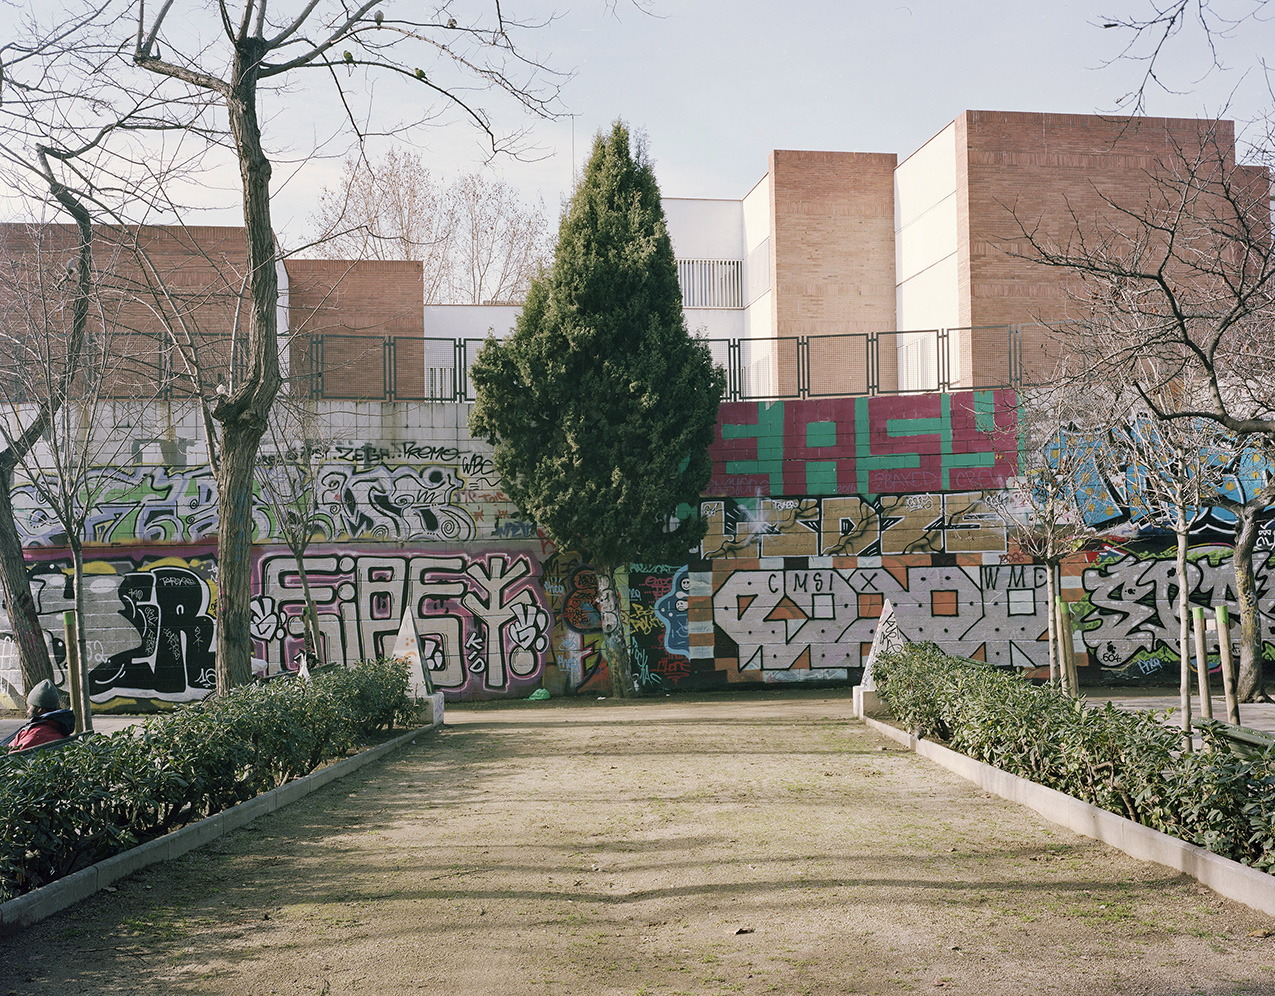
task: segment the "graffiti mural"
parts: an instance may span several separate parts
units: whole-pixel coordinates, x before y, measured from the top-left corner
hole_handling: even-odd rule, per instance
[[[332,660],[368,659],[390,655],[404,612],[412,612],[422,645],[422,658],[436,687],[452,695],[505,694],[536,683],[550,650],[551,619],[539,579],[538,565],[528,554],[412,554],[370,550],[335,551],[319,548],[305,558],[306,573],[318,613],[321,658]],[[276,668],[288,666],[302,648],[304,599],[298,560],[289,552],[269,551],[258,557],[253,629],[257,655]]]
[[[488,452],[433,440],[349,440],[261,456],[267,469],[301,460],[316,461],[319,510],[304,568],[317,605],[322,658],[349,661],[390,653],[405,613],[411,613],[433,683],[452,698],[526,695],[554,663],[579,694],[611,694],[602,628],[604,610],[622,619],[635,678],[647,690],[704,689],[735,683],[857,679],[887,598],[903,635],[999,665],[1038,669],[1047,663],[1045,568],[1015,562],[1011,487],[1019,469],[1013,392],[970,391],[947,394],[723,404],[712,452],[712,482],[698,505],[707,533],[685,564],[631,564],[617,572],[618,605],[600,606],[594,573],[576,552],[558,550],[502,491]],[[102,468],[101,497],[89,520],[86,582],[89,688],[96,702],[121,697],[179,700],[202,697],[213,685],[217,591],[215,482],[208,466],[187,463],[185,450],[171,446],[171,465]],[[1109,546],[1064,565],[1063,594],[1072,604],[1086,673],[1122,681],[1152,681],[1176,665],[1176,594],[1184,583],[1196,605],[1235,604],[1229,556],[1235,517],[1220,507],[1193,512],[1191,566],[1185,579],[1176,578],[1168,539],[1134,520],[1128,475],[1103,475],[1093,451],[1076,484],[1089,520],[1106,531]],[[253,652],[273,669],[293,666],[304,645],[302,567],[280,544],[274,512],[260,500],[254,508]],[[65,667],[61,612],[73,606],[66,538],[29,485],[18,481],[14,498],[40,617],[58,669]],[[1275,619],[1266,570],[1275,551],[1275,529],[1268,524],[1258,540],[1258,575],[1266,656],[1275,661]],[[20,694],[20,676],[6,620],[0,614],[0,696]],[[1227,469],[1235,494],[1248,494],[1266,471],[1243,459]],[[454,441],[461,411],[438,420]],[[159,452],[140,439],[134,454]]]
[[[713,565],[712,616],[716,634],[714,657],[728,677],[757,680],[845,680],[864,665],[885,599],[892,601],[900,629],[910,641],[933,640],[955,654],[1018,667],[1032,666],[1047,627],[1044,569],[1028,566],[968,564],[881,565],[877,558],[848,559],[836,558],[787,558],[776,568],[732,569],[729,564]]]
[[[168,695],[185,693],[189,690],[213,690],[216,686],[214,665],[215,631],[210,585],[190,568],[161,564],[126,574],[114,592],[123,606],[119,612],[138,633],[139,645],[116,653],[88,670],[90,697],[97,697],[105,693],[145,696],[152,692]]]
[[[544,563],[544,588],[556,610],[551,640],[554,662],[567,674],[571,686],[585,694],[596,689],[610,692],[609,673],[607,669],[596,580],[592,569],[570,553],[554,552]]]
[[[718,496],[877,494],[1000,488],[1018,473],[1016,398],[1012,390],[920,395],[725,403],[720,406],[717,438],[710,450],[714,470],[706,494]]]
[[[688,568],[662,565],[631,565],[628,572],[627,601],[630,638],[629,647],[633,674],[642,689],[653,691],[694,686],[692,665],[689,658],[688,619]]]
[[[202,697],[215,687],[213,667],[215,644],[216,564],[210,550],[180,555],[115,554],[99,559],[85,559],[85,626],[89,635],[86,665],[91,699],[98,703],[118,696],[176,701]],[[31,587],[46,640],[53,652],[56,678],[66,686],[63,613],[74,608],[73,571],[69,557],[50,556],[30,564]],[[0,633],[10,633],[7,615],[0,615]]]
[[[467,542],[487,538],[537,538],[537,527],[521,520],[514,506],[489,478],[488,458],[435,447],[403,445],[391,449],[336,445],[332,453],[359,461],[322,463],[315,476],[320,506],[314,521],[315,542],[334,542],[360,539],[383,541]],[[97,471],[97,499],[86,526],[86,541],[92,544],[149,543],[195,543],[215,537],[217,530],[217,492],[212,469],[205,465],[180,469],[156,467],[104,468]],[[18,482],[13,491],[15,517],[24,546],[50,548],[66,546],[65,536],[31,484]],[[253,507],[255,541],[265,543],[281,538],[274,509],[259,496]],[[451,456],[455,463],[397,464],[386,462],[392,454]]]
[[[1193,548],[1185,581],[1179,578],[1172,550],[1166,549],[1157,556],[1139,556],[1127,551],[1114,549],[1097,558],[1096,565],[1083,570],[1084,597],[1078,622],[1092,663],[1133,681],[1161,674],[1176,676],[1180,667],[1177,646],[1179,636],[1178,601],[1180,586],[1186,584],[1191,604],[1209,608],[1226,605],[1234,618],[1238,618],[1238,606],[1228,548]],[[1275,613],[1269,599],[1269,550],[1255,554],[1261,636],[1266,659],[1275,659]]]
[[[880,556],[885,554],[1002,553],[1007,550],[1008,526],[984,492],[883,495],[870,499],[858,496],[819,498],[729,498],[701,502],[700,513],[709,526],[699,552],[705,560],[782,556]]]
[[[1105,533],[1123,525],[1146,525],[1144,509],[1159,504],[1154,498],[1157,481],[1145,466],[1112,466],[1113,461],[1104,458],[1103,443],[1088,432],[1060,430],[1046,456],[1055,468],[1065,460],[1070,467],[1071,482],[1076,504],[1088,524]],[[1227,447],[1225,435],[1215,428],[1210,431],[1198,430],[1203,441],[1181,465],[1192,468],[1192,474],[1207,475],[1225,500],[1244,502],[1257,495],[1266,483],[1271,467],[1254,449]],[[1234,515],[1221,507],[1189,509],[1192,541],[1199,543],[1226,541],[1234,535]],[[1154,441],[1157,430],[1154,423],[1137,424],[1132,431],[1140,437]]]

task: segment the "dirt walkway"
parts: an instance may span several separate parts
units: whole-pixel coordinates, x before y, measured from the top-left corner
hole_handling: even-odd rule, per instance
[[[16,937],[0,939],[0,994],[96,993],[339,994],[708,994],[897,992],[1230,994],[1275,992],[1275,935],[1275,922],[1153,865],[1141,864],[978,790],[851,722],[848,695],[792,690],[780,694],[664,700],[626,705],[596,702],[449,708],[446,731],[177,862],[150,870]]]

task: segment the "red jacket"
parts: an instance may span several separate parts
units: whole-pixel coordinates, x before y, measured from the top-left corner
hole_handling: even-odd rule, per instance
[[[57,741],[68,737],[74,730],[74,714],[69,710],[56,710],[31,721],[16,734],[10,744],[10,752]]]

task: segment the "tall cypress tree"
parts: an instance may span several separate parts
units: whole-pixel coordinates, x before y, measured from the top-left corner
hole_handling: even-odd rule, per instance
[[[561,221],[553,269],[533,282],[513,334],[506,341],[487,340],[471,372],[477,397],[470,419],[471,433],[495,446],[494,462],[509,498],[561,548],[578,550],[595,567],[608,665],[615,695],[626,696],[634,690],[615,580],[616,568],[635,560],[683,564],[706,528],[695,513],[678,518],[678,509],[697,502],[711,474],[708,454],[725,382],[706,345],[687,334],[675,262],[653,171],[641,147],[633,154],[627,128],[619,122],[595,139],[587,169]]]

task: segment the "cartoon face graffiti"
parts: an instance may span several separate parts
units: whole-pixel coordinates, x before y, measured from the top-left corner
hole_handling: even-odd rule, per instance
[[[690,582],[687,567],[681,567],[674,576],[672,586],[669,592],[655,602],[655,613],[664,624],[665,630],[664,646],[669,653],[685,656],[689,653],[688,619],[689,597]]]

